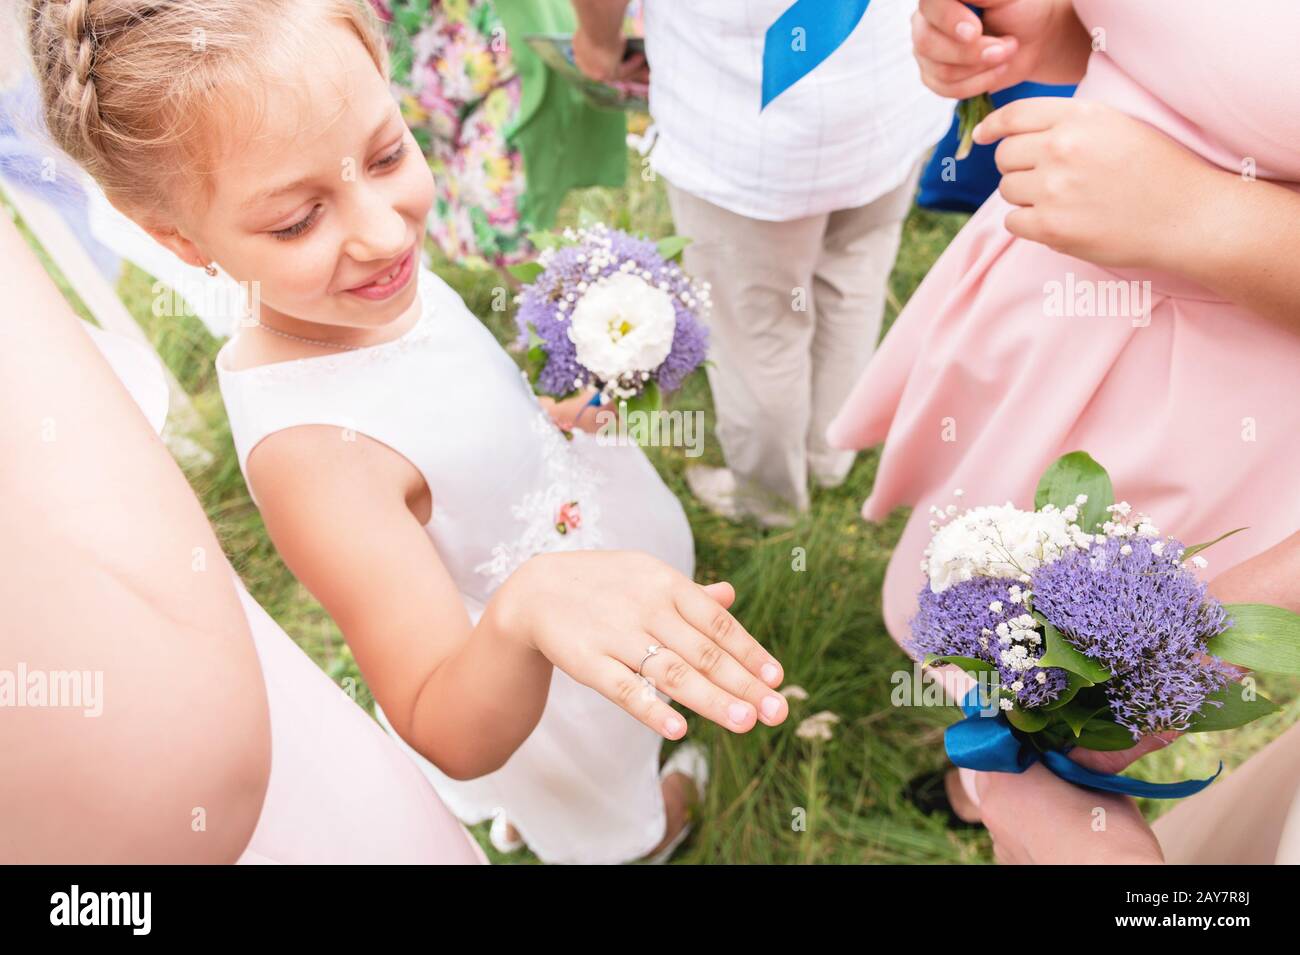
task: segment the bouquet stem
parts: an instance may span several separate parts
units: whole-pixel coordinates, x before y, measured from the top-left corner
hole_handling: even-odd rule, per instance
[[[973,144],[973,133],[976,126],[995,109],[990,97],[986,92],[960,101],[957,108],[959,124],[959,140],[954,159],[958,161],[964,160],[970,154]]]

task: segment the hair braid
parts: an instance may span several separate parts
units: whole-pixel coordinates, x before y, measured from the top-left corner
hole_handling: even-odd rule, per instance
[[[65,5],[63,17],[64,32],[63,45],[67,76],[64,89],[65,100],[74,112],[78,134],[87,148],[95,148],[98,129],[98,102],[94,76],[95,38],[90,19],[90,0],[69,0]]]

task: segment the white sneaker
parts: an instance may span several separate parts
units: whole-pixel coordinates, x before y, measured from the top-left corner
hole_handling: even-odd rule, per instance
[[[703,802],[709,777],[709,762],[703,748],[694,743],[686,743],[677,747],[660,769],[659,778],[661,782],[674,774],[684,775],[695,783],[698,795],[698,804]],[[656,853],[645,860],[646,864],[655,865],[664,865],[673,854],[689,836],[693,828],[689,820],[668,843]]]
[[[503,854],[509,854],[519,851],[525,844],[522,838],[509,838],[509,823],[504,810],[497,810],[493,816],[489,832],[489,840],[494,849]]]
[[[689,489],[696,499],[710,512],[731,520],[736,520],[740,517],[735,499],[736,483],[734,475],[729,469],[699,465],[692,465],[685,469],[685,479]]]
[[[797,515],[792,511],[764,505],[757,502],[747,502],[742,506],[737,499],[737,481],[731,469],[697,465],[686,468],[685,477],[689,489],[695,498],[710,512],[733,521],[750,517],[766,528],[784,528],[793,526],[797,521]]]

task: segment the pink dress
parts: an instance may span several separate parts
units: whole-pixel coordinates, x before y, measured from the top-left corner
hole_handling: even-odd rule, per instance
[[[479,847],[443,804],[413,761],[341,688],[332,682],[247,593],[238,577],[225,563],[243,606],[262,669],[271,727],[271,765],[269,782],[260,817],[239,863],[329,864],[382,863],[468,864],[486,861]],[[157,360],[144,346],[86,325],[91,336],[156,431],[161,431],[167,416],[168,390]]]
[[[1277,543],[1300,527],[1300,329],[1265,320],[1175,275],[1108,270],[1010,235],[1001,224],[1012,207],[995,194],[958,235],[916,292],[827,432],[832,445],[857,449],[885,442],[877,477],[862,514],[877,521],[899,505],[916,505],[886,574],[883,599],[886,624],[896,640],[905,637],[923,578],[918,566],[928,538],[929,505],[952,503],[952,489],[963,488],[965,504],[1031,503],[1037,479],[1049,461],[1070,450],[1086,449],[1111,472],[1117,496],[1152,516],[1160,530],[1195,544],[1242,525],[1250,528],[1207,551],[1213,574]],[[1105,51],[1094,52],[1076,96],[1104,103],[1148,123],[1210,162],[1236,174],[1252,164],[1256,177],[1294,187],[1300,182],[1300,6],[1293,0],[1258,0],[1246,5],[1207,0],[1075,0],[1076,11],[1089,31],[1104,30]],[[1047,290],[1121,280],[1151,281],[1149,324],[1141,317],[1050,316]]]
[[[479,847],[443,803],[415,763],[371,717],[327,677],[247,593],[236,578],[235,583],[246,612],[262,668],[268,700],[272,738],[270,782],[257,826],[239,862],[245,864],[473,864],[486,861]]]

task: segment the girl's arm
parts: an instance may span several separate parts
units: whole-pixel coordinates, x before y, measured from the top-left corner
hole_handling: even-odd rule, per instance
[[[232,862],[244,850],[259,817],[269,774],[269,718],[260,667],[229,567],[201,509],[183,476],[6,215],[0,214],[0,408],[0,496],[4,513],[0,541],[0,668],[15,678],[21,667],[45,680],[72,673],[89,693],[78,706],[0,707],[0,807],[0,862]]]
[[[285,562],[339,624],[377,701],[399,734],[451,777],[472,778],[498,769],[533,730],[545,706],[553,665],[603,694],[667,738],[680,738],[686,723],[635,674],[649,644],[665,647],[647,663],[645,671],[669,696],[735,732],[748,731],[757,719],[774,726],[788,713],[784,698],[773,690],[781,681],[781,668],[708,592],[662,563],[639,553],[581,552],[535,557],[509,578],[490,601],[477,626],[472,626],[454,581],[407,503],[425,491],[423,478],[407,460],[379,442],[329,426],[303,426],[272,434],[251,452],[247,469],[269,531]]]

